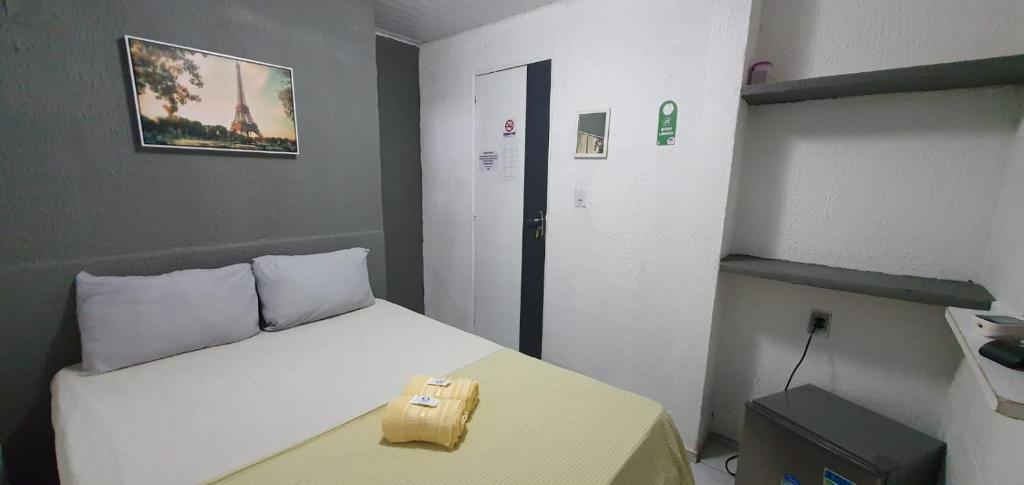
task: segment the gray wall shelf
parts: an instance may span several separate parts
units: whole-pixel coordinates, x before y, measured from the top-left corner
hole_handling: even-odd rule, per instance
[[[757,277],[828,289],[832,289],[921,303],[979,310],[989,310],[994,299],[984,287],[975,283],[873,272],[763,258],[736,254],[727,256],[720,261],[720,271],[728,273]]]
[[[1020,84],[1024,84],[1024,54],[1018,55],[873,71],[743,86],[741,95],[748,105],[774,104],[878,94],[916,92]]]

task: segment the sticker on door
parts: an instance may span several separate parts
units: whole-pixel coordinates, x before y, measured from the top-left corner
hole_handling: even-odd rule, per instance
[[[503,136],[514,136],[516,133],[515,129],[516,129],[515,118],[510,118],[505,121],[504,128]]]
[[[518,176],[519,170],[519,146],[516,137],[516,125],[515,118],[510,118],[505,121],[502,136],[501,170],[503,179],[514,179]]]

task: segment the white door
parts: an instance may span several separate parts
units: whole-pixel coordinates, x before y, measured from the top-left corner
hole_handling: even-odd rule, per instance
[[[475,133],[474,248],[474,325],[476,334],[506,347],[518,350],[519,344],[522,257],[525,135],[527,68],[523,66],[475,77]]]

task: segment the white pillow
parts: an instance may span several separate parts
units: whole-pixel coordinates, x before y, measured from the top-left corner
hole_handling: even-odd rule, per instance
[[[367,267],[367,257],[369,250],[362,248],[353,248],[329,253],[295,256],[265,256],[254,259],[253,269],[256,279],[262,313],[265,323],[265,330],[274,331],[285,329],[370,306],[375,302],[370,286]]]
[[[194,350],[242,340],[259,333],[257,294],[250,264],[244,263],[217,269],[197,269],[180,271],[154,276],[95,276],[81,271],[76,278],[77,317],[81,335],[83,370],[89,374],[97,374]]]

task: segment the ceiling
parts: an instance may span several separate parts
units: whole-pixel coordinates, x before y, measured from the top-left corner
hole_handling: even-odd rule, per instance
[[[423,43],[440,39],[551,3],[557,0],[376,0],[375,17],[377,29],[401,39],[416,43]]]

